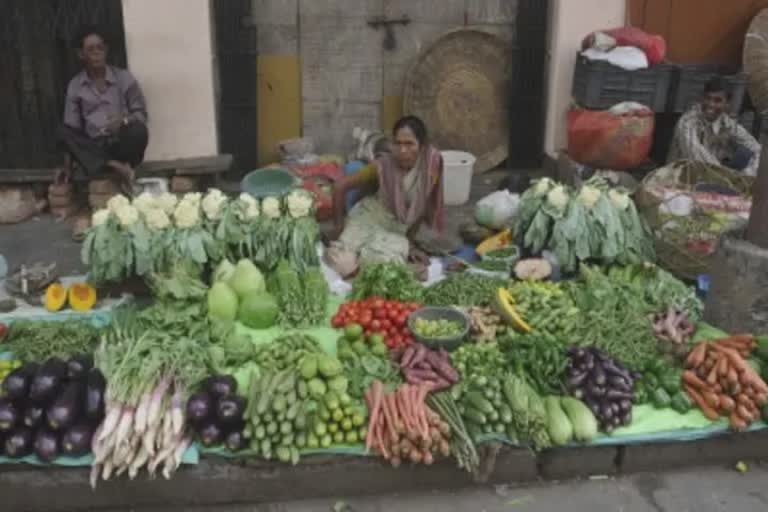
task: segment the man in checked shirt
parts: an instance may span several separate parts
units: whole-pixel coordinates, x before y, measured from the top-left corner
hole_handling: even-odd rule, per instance
[[[706,84],[702,100],[690,108],[678,121],[667,161],[690,160],[723,166],[750,176],[756,176],[761,150],[759,142],[743,127],[727,113],[730,99],[730,94],[722,78],[716,76]]]
[[[97,27],[85,27],[76,40],[79,56],[85,68],[71,80],[67,89],[63,124],[59,132],[59,139],[66,152],[66,164],[57,177],[57,182],[69,181],[75,162],[88,179],[115,177],[125,192],[130,193],[135,174],[134,167],[142,162],[148,141],[146,100],[138,83],[130,72],[107,64],[108,47],[103,33]]]

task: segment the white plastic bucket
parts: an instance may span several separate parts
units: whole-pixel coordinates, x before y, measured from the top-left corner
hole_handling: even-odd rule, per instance
[[[474,173],[474,165],[476,161],[476,157],[470,153],[459,151],[441,151],[444,163],[444,201],[446,205],[453,206],[463,205],[469,200],[471,189],[472,177]]]

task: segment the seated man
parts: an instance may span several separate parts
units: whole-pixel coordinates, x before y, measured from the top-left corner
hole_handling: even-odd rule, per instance
[[[135,166],[142,162],[148,141],[146,101],[138,82],[128,71],[106,64],[108,49],[103,33],[93,27],[86,27],[80,34],[77,40],[79,57],[85,69],[70,81],[66,95],[63,127],[59,131],[59,138],[67,154],[67,162],[57,179],[66,181],[72,176],[72,159],[89,179],[113,176],[118,179],[124,192],[131,194]]]
[[[693,106],[681,117],[676,127],[669,153],[668,161],[680,160],[684,159],[720,165],[752,176],[756,175],[759,162],[761,147],[756,139],[734,119],[727,114],[730,96],[721,77],[715,77],[706,84],[703,100],[699,103]]]

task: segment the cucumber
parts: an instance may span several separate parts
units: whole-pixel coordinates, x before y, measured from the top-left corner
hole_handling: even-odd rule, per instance
[[[501,422],[507,425],[511,423],[513,418],[512,412],[510,408],[506,403],[502,403],[498,410]]]
[[[465,397],[467,402],[470,406],[475,408],[479,411],[487,415],[492,413],[495,411],[493,405],[489,399],[487,399],[477,392],[469,392]]]
[[[467,408],[464,413],[464,417],[466,418],[471,422],[481,426],[487,424],[487,419],[485,415],[481,412],[475,409],[471,408]]]

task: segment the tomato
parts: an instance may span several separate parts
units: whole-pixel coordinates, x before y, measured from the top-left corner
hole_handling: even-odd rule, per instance
[[[404,312],[398,316],[398,317],[395,323],[399,326],[402,327],[408,324],[407,323],[407,322],[409,314]]]
[[[388,318],[391,320],[396,320],[400,314],[400,310],[397,308],[393,308],[388,311]]]
[[[337,315],[332,318],[332,322],[331,323],[334,328],[339,328],[343,326],[344,325],[343,320],[343,318],[338,315]]]
[[[415,340],[412,335],[408,334],[410,335],[404,336],[404,343],[409,344],[411,344],[415,342]]]
[[[383,308],[381,309],[376,309],[374,312],[374,316],[375,318],[380,320],[386,318],[387,318],[387,310]]]
[[[405,327],[402,327],[400,333],[401,331],[402,335],[407,336],[411,334],[410,330],[407,326],[403,326]]]
[[[394,344],[399,346],[403,344],[403,337],[398,335],[396,336],[394,336],[391,338]]]
[[[380,322],[382,329],[387,330],[389,330],[392,326],[393,325],[391,321],[388,319],[382,319]]]
[[[380,320],[376,319],[370,323],[370,328],[375,331],[379,331],[382,328]]]
[[[375,309],[380,309],[384,306],[384,302],[382,299],[378,298],[376,298],[371,304],[371,306]]]

